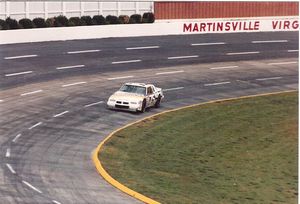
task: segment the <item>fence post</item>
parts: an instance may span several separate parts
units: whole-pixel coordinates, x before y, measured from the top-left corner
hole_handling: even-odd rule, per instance
[[[61,4],[62,8],[62,13],[65,17],[66,15],[66,2],[62,1],[62,6]]]
[[[44,4],[44,18],[47,19],[48,17],[48,2],[45,1]]]
[[[120,8],[121,10],[120,6],[121,8],[120,3],[118,0],[117,5],[117,16],[120,16],[120,11],[121,13]]]
[[[6,16],[7,19],[10,15],[10,2],[6,1],[6,7],[5,5],[6,12],[5,10]]]
[[[137,2],[135,2],[135,8],[136,12],[134,13],[138,14],[139,12],[139,3]]]
[[[29,3],[27,0],[25,3],[25,17],[28,18],[29,18],[29,11],[30,13],[29,8]]]
[[[152,13],[156,12],[154,10],[154,6],[155,2],[153,1],[152,0],[150,8]]]
[[[99,0],[99,15],[102,15],[103,13],[103,2],[102,1],[100,2]]]
[[[80,1],[80,17],[84,16],[84,2]]]

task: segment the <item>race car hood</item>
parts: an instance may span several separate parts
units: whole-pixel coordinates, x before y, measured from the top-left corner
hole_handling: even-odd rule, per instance
[[[115,92],[110,98],[112,99],[126,101],[133,101],[131,102],[139,101],[143,100],[144,96],[142,95],[131,93],[119,91]]]

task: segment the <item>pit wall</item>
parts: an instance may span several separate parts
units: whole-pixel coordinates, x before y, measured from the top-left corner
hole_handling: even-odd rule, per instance
[[[51,28],[28,29],[12,30],[4,30],[0,31],[0,44],[8,44],[34,42],[55,41],[104,38],[117,37],[157,36],[166,35],[204,34],[211,33],[229,33],[252,32],[288,31],[299,31],[299,16],[285,16],[283,17],[270,17],[248,18],[235,18],[195,19],[165,20],[159,20],[152,24],[140,24],[112,25],[90,26],[67,27]]]

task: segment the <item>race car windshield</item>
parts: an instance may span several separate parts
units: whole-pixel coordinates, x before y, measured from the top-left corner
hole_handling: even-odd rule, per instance
[[[121,87],[120,90],[121,91],[125,92],[138,94],[141,95],[145,95],[146,93],[146,89],[145,87],[130,85],[125,85]]]

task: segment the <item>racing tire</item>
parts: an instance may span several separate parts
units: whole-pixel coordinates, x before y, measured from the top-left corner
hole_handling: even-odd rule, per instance
[[[146,111],[146,100],[143,100],[142,107],[140,112],[143,113]]]
[[[161,98],[160,94],[154,106],[155,108],[159,108],[160,106]]]

